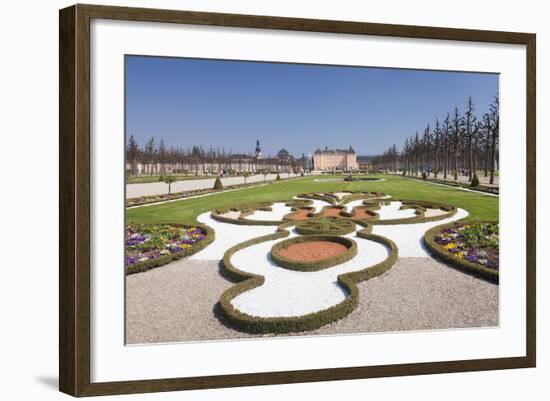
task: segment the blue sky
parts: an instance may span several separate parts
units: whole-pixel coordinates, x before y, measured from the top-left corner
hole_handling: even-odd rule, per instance
[[[416,131],[423,132],[427,123],[433,124],[437,116],[441,119],[456,106],[464,110],[468,96],[472,96],[478,116],[488,110],[489,103],[498,92],[498,75],[494,74],[292,64],[133,56],[126,56],[126,135],[133,135],[141,147],[151,135],[159,141],[162,137],[167,145],[190,147],[194,145],[218,148],[237,153],[253,152],[256,139],[260,140],[263,154],[274,154],[283,147],[296,156],[312,153],[317,147],[346,148],[352,145],[358,154],[371,155],[379,154],[395,142],[400,148],[405,139]]]

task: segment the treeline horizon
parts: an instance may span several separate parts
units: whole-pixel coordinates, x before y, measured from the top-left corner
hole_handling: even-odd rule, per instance
[[[458,179],[459,172],[463,172],[471,181],[477,170],[483,170],[486,177],[490,176],[490,184],[494,184],[494,178],[498,156],[499,128],[499,96],[495,95],[489,107],[489,111],[480,116],[475,115],[475,106],[471,96],[468,98],[464,112],[460,112],[458,106],[446,114],[445,118],[441,122],[437,116],[432,129],[429,122],[421,135],[418,130],[406,139],[400,151],[395,143],[387,149],[383,154],[374,158],[372,163],[374,168],[401,171],[408,175],[432,174],[436,179],[440,173],[445,180],[450,174],[454,180]]]
[[[230,166],[234,161],[234,157],[244,155],[252,159],[255,157],[255,153],[234,153],[230,150],[209,147],[206,149],[199,145],[195,145],[187,148],[180,146],[173,146],[167,147],[161,138],[157,145],[156,139],[152,135],[142,148],[131,134],[125,149],[126,158],[126,162],[130,164],[130,173],[136,176],[138,170],[137,165],[141,164],[148,167],[144,174],[152,175],[156,173],[165,174],[166,170],[166,166],[182,166],[178,170],[185,170],[183,166],[194,166],[195,173],[197,173],[200,165],[209,164],[217,164],[223,166]],[[254,164],[266,164],[273,160],[273,156],[256,160]],[[293,159],[288,161],[280,160],[277,164],[286,165],[290,165],[297,160]]]

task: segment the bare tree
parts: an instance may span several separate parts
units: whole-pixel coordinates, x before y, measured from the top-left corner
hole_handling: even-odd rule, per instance
[[[458,180],[458,162],[459,150],[462,128],[463,130],[463,120],[459,113],[458,108],[455,106],[453,119],[451,123],[451,128],[453,143],[453,155],[454,181]]]
[[[126,157],[129,162],[130,162],[131,168],[131,174],[133,175],[137,175],[137,162],[139,154],[139,146],[137,142],[134,138],[132,134],[128,140],[128,144],[126,150]]]
[[[471,96],[470,98],[469,96],[466,110],[464,115],[463,120],[464,133],[467,151],[468,165],[468,177],[470,181],[473,176],[473,144],[476,124],[476,118],[474,114],[474,107]]]
[[[490,178],[490,184],[494,184],[494,180],[496,157],[496,149],[498,144],[499,138],[499,99],[498,95],[496,95],[493,102],[490,106],[491,133],[491,155]]]

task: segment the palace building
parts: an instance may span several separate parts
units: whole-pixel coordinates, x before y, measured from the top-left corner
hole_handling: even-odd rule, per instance
[[[326,146],[324,150],[317,149],[314,153],[314,169],[324,171],[335,171],[333,170],[347,171],[356,170],[358,167],[357,162],[357,158],[355,150],[350,145],[349,149],[341,150],[343,149],[329,149]]]

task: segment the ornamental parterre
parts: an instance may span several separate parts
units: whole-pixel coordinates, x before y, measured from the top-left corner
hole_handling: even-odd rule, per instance
[[[480,223],[462,224],[457,223],[450,227],[446,228],[440,231],[434,238],[435,242],[444,248],[456,258],[464,260],[497,270],[499,267],[499,225],[495,223]]]
[[[206,234],[204,230],[195,226],[188,226],[173,224],[161,224],[157,225],[143,225],[127,226],[125,239],[126,257],[125,262],[126,266],[132,266],[141,262],[157,259],[165,255],[169,255],[178,253],[187,250],[206,238]]]

